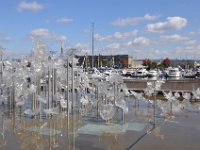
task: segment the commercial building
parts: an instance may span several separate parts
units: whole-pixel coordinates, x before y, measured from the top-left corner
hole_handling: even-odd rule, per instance
[[[94,62],[94,67],[107,67],[105,66],[109,67],[122,68],[129,68],[136,67],[137,64],[138,66],[138,62],[134,60],[133,61],[133,57],[129,55],[102,55],[98,54],[100,55],[95,55],[93,56]],[[77,56],[78,59],[79,57],[79,65],[83,65],[83,67],[91,67],[92,65],[92,56],[90,55],[86,55],[84,56]],[[140,65],[140,62],[139,63]]]

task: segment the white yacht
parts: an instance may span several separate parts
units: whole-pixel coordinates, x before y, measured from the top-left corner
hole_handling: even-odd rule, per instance
[[[149,72],[145,69],[141,69],[137,70],[134,74],[133,72],[132,77],[147,77],[148,73]]]
[[[190,69],[191,70],[185,70],[185,72],[183,72],[183,77],[186,78],[195,78],[196,74],[196,72]]]
[[[104,72],[105,75],[108,76],[109,76],[113,73],[117,73],[118,72],[113,69],[106,69]]]
[[[168,68],[167,76],[170,77],[181,77],[182,75],[181,70],[180,72],[178,68]]]
[[[87,72],[89,80],[90,79],[104,79],[104,75],[103,77],[102,73],[98,72],[100,71],[95,68],[91,68],[87,70],[89,71]]]
[[[158,76],[158,72],[155,70],[151,70],[147,73],[148,75],[148,77],[157,77]]]
[[[135,72],[134,71],[133,69],[125,69],[121,70],[122,72],[122,76],[128,77],[133,76],[131,75]]]

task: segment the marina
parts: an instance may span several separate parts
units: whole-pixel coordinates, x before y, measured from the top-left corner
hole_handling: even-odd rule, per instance
[[[191,135],[198,139],[200,129],[198,125],[200,120],[198,119],[200,112],[200,80],[197,78],[187,79],[182,77],[177,79],[163,76],[155,76],[155,78],[147,75],[147,71],[145,69],[137,71],[138,76],[125,76],[122,71],[114,69],[83,68],[77,64],[76,53],[76,49],[68,49],[57,56],[47,54],[41,44],[36,42],[32,55],[25,57],[19,61],[13,60],[1,60],[1,70],[0,121],[0,149],[5,150],[9,149],[24,150],[30,149],[35,150],[69,149],[76,150],[92,149],[107,150],[120,150],[145,149],[150,146],[155,147],[163,147],[163,149],[175,148],[185,150],[189,148],[194,150],[199,148],[199,144],[198,140],[192,140]],[[194,144],[187,146],[181,144],[181,141],[186,141]],[[177,143],[172,145],[171,137],[178,138]],[[188,128],[193,128],[192,133]],[[185,135],[190,132],[188,136]]]
[[[200,150],[200,27],[200,18],[199,11],[200,1],[177,0],[173,1],[160,0],[156,1],[138,0],[128,0],[124,1],[108,0],[71,1],[61,0],[57,1],[39,0],[2,0],[0,7],[0,18],[2,18],[0,25],[0,150]]]

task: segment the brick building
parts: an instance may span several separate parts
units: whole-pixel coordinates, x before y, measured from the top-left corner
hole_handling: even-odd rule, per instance
[[[133,65],[133,57],[129,55],[97,55],[93,56],[94,58],[94,67],[100,67],[100,66],[104,67],[108,66],[107,67],[126,68],[131,68]],[[83,65],[84,67],[88,66],[86,67],[91,67],[92,65],[92,56],[90,55],[86,55],[84,56],[77,56],[78,59],[79,57],[79,65]]]

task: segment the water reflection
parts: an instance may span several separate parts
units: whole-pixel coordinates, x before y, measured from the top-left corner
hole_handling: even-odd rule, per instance
[[[168,101],[157,100],[155,108],[153,100],[137,99],[134,97],[130,97],[126,100],[129,111],[124,117],[120,117],[123,110],[119,109],[114,118],[108,121],[104,121],[95,115],[95,116],[86,115],[82,117],[76,113],[68,115],[65,113],[57,115],[53,115],[41,118],[37,116],[33,117],[27,116],[20,114],[20,108],[12,109],[14,110],[8,112],[5,108],[1,107],[0,109],[2,114],[0,120],[1,126],[0,130],[1,134],[0,139],[0,145],[1,149],[8,149],[13,148],[25,150],[29,149],[36,150],[69,149],[67,150],[76,149],[110,149],[112,150],[131,149],[137,145],[145,139],[144,137],[151,135],[160,140],[165,140],[165,135],[162,131],[162,126],[167,122],[174,122],[172,121],[181,116],[180,112],[173,111],[173,115],[171,112]],[[182,112],[189,113],[186,108],[182,110]],[[191,104],[189,105],[197,107],[198,104]]]
[[[135,117],[130,114],[126,114],[126,123],[123,122],[123,118],[120,118],[121,110],[118,110],[118,117],[116,116],[117,120],[113,119],[113,121],[105,122],[99,118],[93,118],[92,122],[89,117],[81,118],[77,114],[71,115],[68,118],[66,114],[60,115],[54,115],[42,118],[37,116],[31,117],[26,115],[22,115],[19,108],[14,109],[9,112],[1,107],[1,147],[4,147],[6,149],[10,147],[10,143],[15,143],[14,147],[17,149],[21,149],[25,150],[30,149],[36,150],[41,149],[63,149],[64,147],[68,149],[74,149],[83,148],[78,146],[83,142],[81,137],[85,135],[90,135],[95,136],[96,142],[94,139],[94,143],[99,142],[100,146],[104,145],[104,148],[109,149],[122,149],[126,147],[125,143],[123,141],[123,136],[128,132],[132,132],[141,126],[140,124],[131,129],[131,125],[133,125],[133,122],[128,122],[128,120],[134,121],[136,119],[129,119]],[[85,133],[81,133],[80,131],[85,125],[89,125],[93,123],[97,125],[95,130],[98,130],[98,126],[99,128],[99,135],[97,136],[87,129],[86,128]],[[145,119],[142,123],[142,117],[140,121],[141,124],[145,123]],[[136,111],[134,107],[132,107],[132,111]],[[140,116],[141,113],[138,112],[137,116]],[[76,147],[76,142],[78,144]],[[106,142],[107,144],[102,144]],[[103,130],[100,128],[104,128]],[[119,128],[121,129],[119,132]],[[89,147],[89,145],[86,146]]]

